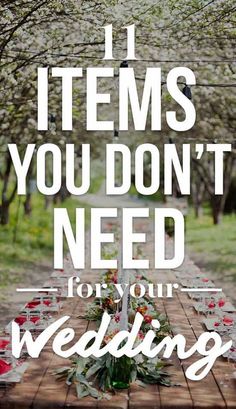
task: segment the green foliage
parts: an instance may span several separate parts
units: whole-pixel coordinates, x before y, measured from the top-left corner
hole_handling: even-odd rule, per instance
[[[109,399],[109,395],[103,394],[108,391],[114,391],[114,389],[119,389],[119,384],[117,375],[129,383],[131,382],[136,383],[141,386],[145,386],[145,384],[156,384],[158,383],[165,386],[171,386],[167,373],[163,369],[166,365],[162,362],[155,359],[141,358],[141,360],[124,356],[120,358],[114,358],[111,354],[107,354],[102,357],[95,360],[93,357],[86,358],[78,357],[73,357],[71,360],[71,366],[60,368],[54,372],[58,379],[66,379],[67,385],[75,384],[76,388],[77,396],[80,399],[86,396],[90,396],[94,398],[100,399],[104,397]]]
[[[186,231],[186,241],[189,249],[201,260],[201,264],[208,270],[221,275],[222,280],[231,278],[231,279],[236,280],[235,266],[236,264],[235,243],[236,231],[236,215],[223,215],[220,225],[212,225],[212,218],[207,209],[205,209],[205,213],[201,218],[196,219],[191,211],[187,218]]]

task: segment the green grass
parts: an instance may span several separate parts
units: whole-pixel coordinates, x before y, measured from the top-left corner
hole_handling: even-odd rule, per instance
[[[141,198],[141,199],[145,199],[151,201],[163,202],[163,194],[159,191],[151,195],[141,195],[138,193],[136,188],[135,185],[132,184],[130,189],[129,191],[129,195],[133,196],[137,196]]]
[[[104,176],[103,175],[99,175],[97,176],[92,178],[91,183],[91,185],[88,193],[94,194],[98,192],[100,189],[102,185],[104,178]]]
[[[0,289],[12,284],[16,284],[22,280],[26,271],[40,271],[39,265],[52,265],[53,259],[53,204],[45,211],[45,201],[44,196],[35,192],[32,196],[32,213],[30,217],[24,215],[23,206],[24,197],[20,206],[18,221],[17,220],[19,197],[16,197],[10,208],[10,221],[8,225],[4,226],[0,226]],[[55,207],[63,207],[67,209],[71,220],[72,226],[75,224],[75,211],[76,207],[84,207],[86,210],[86,226],[87,228],[90,216],[89,207],[85,205],[78,200],[73,198],[68,198],[64,203],[56,205]],[[92,178],[89,193],[96,193],[100,188],[105,177],[100,174]],[[17,231],[16,240],[14,243],[14,235],[15,229]]]
[[[32,213],[30,217],[24,215],[23,206],[20,206],[19,219],[16,228],[17,211],[19,198],[17,198],[10,208],[10,223],[6,226],[0,226],[0,288],[20,281],[26,270],[30,270],[34,271],[34,266],[45,264],[51,265],[53,260],[53,208],[52,204],[46,211],[44,208],[44,197],[36,192],[32,197]],[[54,207],[65,207],[68,211],[72,225],[75,223],[75,211],[76,207],[86,207],[75,199],[70,198],[61,204]],[[16,242],[13,242],[14,232],[17,227]],[[87,210],[86,215],[87,217],[86,222],[88,223],[89,212]]]
[[[205,214],[199,219],[195,219],[192,212],[188,215],[186,225],[186,242],[188,249],[194,253],[200,265],[204,267],[211,272],[216,273],[224,279],[231,279],[236,281],[236,248],[235,244],[236,234],[236,215],[224,215],[221,224],[217,225],[213,225],[212,218],[208,213],[206,209]]]

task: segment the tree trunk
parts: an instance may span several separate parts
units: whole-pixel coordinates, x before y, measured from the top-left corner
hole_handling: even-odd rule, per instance
[[[199,175],[195,175],[195,177],[192,181],[191,185],[192,189],[192,198],[194,210],[194,213],[196,218],[200,218],[203,214],[203,210],[202,206],[204,195],[205,190],[205,186],[204,181],[201,180],[198,176]]]
[[[0,207],[0,224],[3,225],[7,225],[9,222],[9,209],[10,205],[7,200],[7,202],[3,202],[1,206]]]
[[[234,156],[231,152],[231,154],[228,154],[225,158],[224,179],[224,190],[223,195],[213,195],[211,199],[211,201],[213,220],[214,224],[216,225],[220,223],[222,217],[226,199],[227,196],[229,191],[230,183],[232,179],[232,173],[234,162]]]
[[[221,212],[218,210],[214,208],[212,212],[213,217],[213,221],[214,225],[216,225],[220,224],[222,217],[222,212]]]
[[[9,223],[9,209],[11,201],[7,199],[7,192],[12,163],[11,158],[9,153],[7,153],[5,157],[5,171],[3,175],[3,186],[1,196],[2,202],[0,208],[0,223],[1,225],[5,225]],[[12,193],[12,201],[15,194],[15,188]]]
[[[52,201],[52,196],[49,196],[45,195],[44,200],[44,208],[46,211],[49,207]]]
[[[194,212],[195,216],[197,219],[201,217],[203,214],[203,209],[200,203],[196,202],[198,203],[194,203]]]
[[[224,208],[227,195],[228,195],[229,187],[232,179],[232,175],[235,158],[234,153],[231,152],[224,156],[224,187],[222,195],[215,195],[215,184],[214,175],[209,178],[209,162],[205,166],[200,162],[194,161],[195,166],[197,163],[196,169],[198,173],[205,185],[205,188],[208,193],[210,200],[211,212],[212,210],[213,223],[216,225],[220,223]]]
[[[211,204],[213,221],[214,225],[218,225],[221,221],[223,213],[224,202],[224,198],[223,195],[221,196],[216,195],[211,197]]]
[[[30,216],[32,211],[31,200],[31,194],[29,193],[27,193],[25,202],[24,203],[24,212],[26,216]]]

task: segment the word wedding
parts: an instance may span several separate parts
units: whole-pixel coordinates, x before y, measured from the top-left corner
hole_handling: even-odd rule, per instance
[[[195,344],[188,350],[186,350],[186,340],[184,336],[179,334],[173,337],[167,336],[158,344],[154,347],[153,342],[156,336],[156,332],[160,327],[159,321],[155,319],[151,323],[154,330],[149,330],[142,341],[134,348],[134,345],[141,327],[144,318],[140,313],[136,313],[131,332],[124,330],[119,331],[110,341],[107,345],[101,348],[101,345],[109,325],[111,318],[105,311],[98,331],[90,330],[83,334],[80,338],[73,346],[66,350],[65,346],[74,340],[75,334],[74,329],[67,327],[57,332],[70,318],[70,316],[65,316],[57,320],[41,333],[34,341],[30,332],[26,331],[20,340],[20,330],[19,326],[16,322],[12,321],[12,352],[14,357],[19,358],[22,348],[25,342],[29,355],[34,358],[37,358],[43,348],[52,336],[55,335],[52,344],[53,351],[58,355],[64,358],[68,358],[75,354],[85,357],[93,356],[96,358],[103,357],[107,352],[117,358],[125,355],[131,358],[141,353],[150,358],[157,356],[163,350],[163,358],[170,358],[175,349],[177,349],[177,354],[180,359],[186,359],[198,352],[203,357],[190,365],[186,371],[186,376],[192,380],[201,380],[206,376],[212,367],[216,359],[227,351],[232,345],[232,340],[223,344],[219,334],[207,332],[201,334]],[[209,348],[209,341],[213,341],[213,345]],[[92,339],[94,341],[91,346]]]

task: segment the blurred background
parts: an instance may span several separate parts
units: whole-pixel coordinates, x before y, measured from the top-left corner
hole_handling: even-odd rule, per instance
[[[183,142],[192,144],[191,174],[192,182],[190,197],[181,197],[177,181],[173,177],[173,197],[163,196],[163,163],[161,163],[161,187],[157,193],[147,198],[137,193],[135,186],[135,175],[131,176],[133,183],[128,196],[130,201],[142,205],[152,202],[155,207],[166,205],[181,208],[186,218],[186,235],[187,251],[200,267],[208,272],[236,302],[234,287],[236,279],[236,254],[235,250],[236,228],[236,136],[236,61],[235,54],[236,32],[236,6],[234,0],[175,0],[147,0],[126,2],[113,0],[84,1],[80,0],[28,0],[8,1],[2,0],[0,6],[0,215],[0,305],[6,322],[8,313],[13,315],[22,299],[15,292],[15,288],[20,282],[26,285],[42,283],[52,269],[53,251],[53,206],[66,207],[74,221],[75,208],[81,205],[87,208],[87,223],[89,219],[89,209],[97,197],[104,198],[104,152],[106,143],[118,142],[127,144],[133,152],[138,144],[150,142],[154,144],[162,151],[164,143],[175,143],[181,156]],[[111,105],[99,108],[99,119],[115,120],[117,130],[119,103],[118,97],[119,69],[126,54],[126,31],[123,27],[135,23],[136,27],[136,61],[130,61],[129,66],[134,68],[140,97],[142,96],[146,67],[162,67],[162,132],[151,132],[149,119],[146,132],[134,132],[131,114],[129,114],[130,130],[126,132],[86,132],[86,67],[111,66],[115,68],[115,79],[99,79],[99,90],[111,93]],[[36,168],[34,160],[28,174],[27,195],[19,197],[16,193],[16,178],[7,147],[7,143],[17,143],[19,150],[23,155],[28,143],[36,143],[36,148],[46,142],[57,143],[63,152],[66,143],[74,143],[76,147],[76,180],[80,184],[82,163],[81,143],[90,143],[92,156],[91,175],[91,187],[88,195],[75,198],[68,194],[63,177],[61,190],[55,197],[44,197],[36,190]],[[37,132],[37,67],[75,67],[84,67],[84,77],[73,81],[73,132],[61,132],[61,80],[54,78],[49,84],[49,132]],[[189,132],[177,133],[169,129],[165,120],[165,110],[177,109],[176,103],[169,95],[165,83],[168,70],[178,66],[189,67],[195,74],[197,84],[189,90],[197,113],[197,122]],[[232,143],[232,151],[224,156],[224,195],[214,196],[214,155],[205,153],[201,161],[196,161],[194,150],[195,143]],[[102,61],[104,54],[104,26],[113,23],[113,44],[114,61]],[[150,159],[147,155],[145,166],[145,183],[150,184]],[[51,160],[47,159],[47,177],[49,185],[52,178]],[[186,91],[184,80],[179,79],[179,87]],[[177,111],[180,119],[183,113]]]

